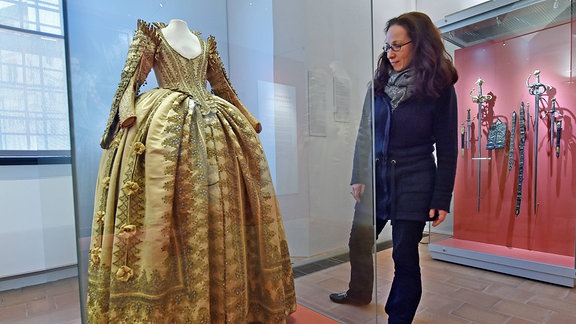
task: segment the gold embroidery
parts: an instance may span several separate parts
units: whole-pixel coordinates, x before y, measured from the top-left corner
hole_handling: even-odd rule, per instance
[[[97,247],[94,247],[94,248],[90,250],[90,255],[92,264],[97,265],[99,264],[100,260],[100,258],[101,248]]]
[[[134,225],[122,225],[122,226],[120,230],[120,233],[117,235],[121,238],[125,240],[130,239],[130,238],[135,236],[136,234],[136,226]]]
[[[109,188],[110,182],[110,177],[109,176],[105,177],[102,181],[102,185],[105,190],[107,190]]]
[[[119,268],[116,273],[116,278],[120,281],[125,282],[132,278],[133,274],[133,270],[129,267],[124,265]]]
[[[104,220],[105,212],[103,211],[98,211],[96,214],[96,223],[100,225],[102,225],[104,224]]]
[[[140,188],[137,182],[129,181],[124,184],[123,188],[128,196],[132,195],[137,192]]]
[[[133,149],[135,154],[140,155],[144,153],[146,148],[144,144],[140,142],[135,142],[133,145]]]

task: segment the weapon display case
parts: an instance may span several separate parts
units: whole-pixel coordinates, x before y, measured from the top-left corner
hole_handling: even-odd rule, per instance
[[[460,78],[456,85],[462,134],[462,150],[459,157],[454,198],[454,234],[452,238],[430,244],[429,249],[433,258],[571,287],[575,286],[576,214],[576,99],[575,58],[576,23],[574,13],[576,2],[569,0],[492,1],[448,16],[437,23],[446,42],[455,45],[454,58]],[[497,121],[503,121],[507,127],[504,148],[487,150],[485,145],[490,127]],[[480,103],[474,97],[478,90],[478,80],[483,80],[483,92],[492,97]],[[513,114],[524,118],[524,128],[512,124]],[[525,107],[524,116],[519,115],[521,104]]]

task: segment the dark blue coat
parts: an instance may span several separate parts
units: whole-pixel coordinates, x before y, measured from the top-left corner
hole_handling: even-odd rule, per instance
[[[373,97],[371,89],[366,94],[355,150],[353,170],[351,184],[360,183],[366,184],[367,189],[361,202],[356,204],[356,207],[372,213],[372,187],[376,192],[376,212],[379,219],[429,221],[429,209],[440,209],[449,211],[455,179],[458,148],[457,102],[454,87],[450,85],[438,99],[411,98],[401,103],[392,114],[389,97]],[[372,103],[374,103],[374,118],[372,118]],[[372,131],[372,120],[375,124]],[[371,186],[374,178],[375,185]]]

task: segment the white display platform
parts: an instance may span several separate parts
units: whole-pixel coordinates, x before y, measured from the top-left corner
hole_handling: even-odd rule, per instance
[[[569,287],[575,287],[576,276],[575,261],[574,257],[521,249],[451,238],[429,244],[429,250],[433,259],[441,260],[464,265],[546,282]]]

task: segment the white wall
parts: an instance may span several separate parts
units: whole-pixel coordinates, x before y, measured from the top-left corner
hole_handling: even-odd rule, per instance
[[[73,203],[71,167],[67,165],[57,164],[53,165],[13,166],[0,166],[0,204],[1,208],[0,219],[1,224],[0,229],[0,278],[8,277],[73,265],[77,262],[76,249],[75,226]]]

